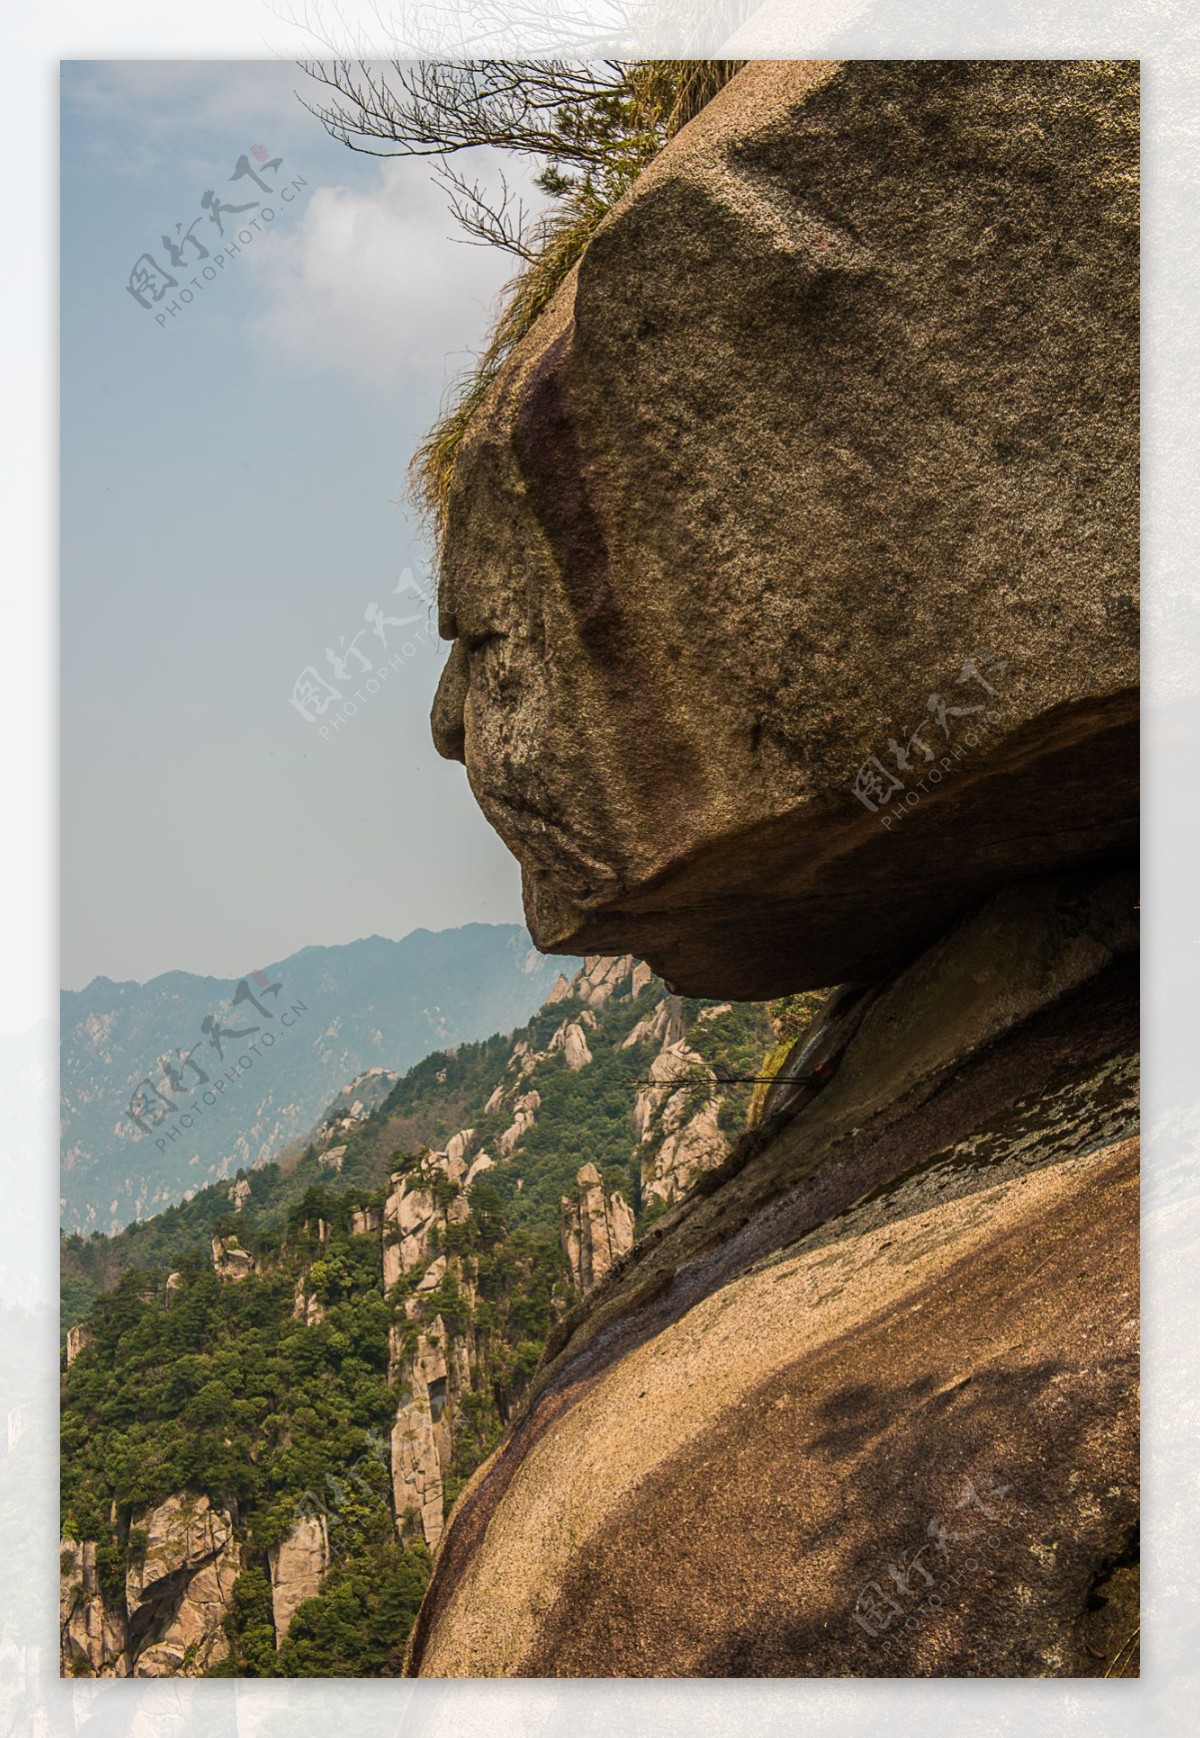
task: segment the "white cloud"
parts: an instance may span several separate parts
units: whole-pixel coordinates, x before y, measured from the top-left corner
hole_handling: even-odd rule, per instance
[[[183,136],[209,132],[222,139],[243,129],[249,119],[257,118],[264,129],[295,133],[299,123],[312,126],[296,94],[308,95],[317,88],[295,63],[281,59],[253,61],[118,61],[69,63],[63,98],[78,114],[112,131],[133,121],[149,147],[163,148]]]
[[[311,191],[299,222],[274,231],[271,246],[252,256],[266,306],[252,321],[251,336],[266,352],[289,365],[340,371],[362,385],[390,392],[417,376],[446,384],[462,373],[481,346],[498,293],[513,274],[517,263],[510,255],[458,242],[443,190],[432,182],[429,161],[380,159],[374,187],[324,186]]]

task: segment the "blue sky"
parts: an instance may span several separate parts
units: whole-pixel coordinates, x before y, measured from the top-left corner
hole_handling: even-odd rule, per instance
[[[451,383],[482,344],[490,309],[513,264],[506,256],[460,243],[428,163],[362,157],[331,141],[294,94],[317,89],[288,63],[65,63],[62,80],[62,983],[77,988],[98,974],[142,979],[173,967],[232,975],[308,944],[521,917],[517,868],[475,808],[461,767],[440,761],[430,744],[426,716],[444,654],[404,571],[428,585],[429,545],[404,497],[406,463]],[[268,199],[234,165],[257,144],[283,162],[266,183],[307,182],[201,292],[161,324],[175,293],[146,310],[126,290],[134,263],[145,251],[168,267],[160,236],[191,226],[212,255],[222,244],[200,201],[209,188],[226,204]],[[290,702],[297,677],[310,665],[333,680],[328,657],[359,637],[347,673],[410,654],[336,731],[327,712],[309,723]],[[395,621],[422,618],[402,629],[365,620],[371,604]]]

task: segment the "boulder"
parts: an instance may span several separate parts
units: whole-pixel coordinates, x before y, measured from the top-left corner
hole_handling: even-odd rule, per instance
[[[821,1011],[815,1040],[823,1069],[763,1120],[554,1330],[524,1412],[457,1503],[409,1649],[408,1671],[427,1676],[1105,1676],[1137,1635],[1137,892],[1134,876],[1114,869],[1022,881],[981,904],[909,965]]]
[[[495,381],[462,446],[448,502],[440,578],[440,626],[454,642],[432,720],[441,752],[463,759],[480,807],[520,861],[530,933],[546,951],[638,955],[679,991],[755,999],[889,972],[1011,878],[1081,867],[1133,845],[1137,817],[1138,73],[1133,61],[764,62],[747,66],[637,179]]]

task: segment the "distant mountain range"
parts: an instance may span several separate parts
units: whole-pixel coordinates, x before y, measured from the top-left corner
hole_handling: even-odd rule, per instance
[[[146,1218],[202,1187],[262,1161],[307,1132],[342,1087],[372,1067],[401,1073],[427,1053],[521,1026],[544,1001],[559,972],[579,962],[543,958],[519,925],[472,924],[436,933],[418,929],[398,942],[377,936],[340,946],[311,947],[236,980],[170,972],[143,984],[98,979],[61,997],[61,1217],[64,1230],[112,1232],[136,1218]]]

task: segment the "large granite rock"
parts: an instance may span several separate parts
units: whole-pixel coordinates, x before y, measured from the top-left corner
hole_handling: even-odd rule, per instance
[[[179,1493],[130,1517],[130,1558],[126,1576],[126,1612],[134,1656],[134,1677],[200,1676],[228,1655],[228,1640],[223,1626],[231,1611],[233,1587],[242,1566],[232,1511],[214,1506],[207,1497]]]
[[[273,1617],[277,1648],[285,1640],[296,1612],[304,1602],[318,1595],[329,1567],[330,1557],[328,1524],[324,1513],[301,1515],[280,1543],[268,1551]]]
[[[60,1540],[60,1671],[63,1676],[125,1677],[130,1673],[128,1630],[123,1607],[106,1597],[100,1582],[94,1541]]]
[[[830,1003],[797,1055],[806,1061],[768,1115],[555,1330],[523,1416],[461,1495],[410,1645],[409,1671],[428,1676],[1100,1676],[1127,1671],[1137,1628],[1137,892],[1133,875],[1112,871],[1030,880],[998,893],[897,974]]]
[[[588,1162],[577,1170],[575,1195],[562,1197],[560,1203],[560,1228],[562,1245],[575,1287],[585,1295],[600,1283],[632,1247],[634,1240],[634,1214],[620,1191],[605,1192],[597,1167]]]
[[[239,1282],[255,1271],[255,1261],[251,1252],[242,1248],[237,1238],[231,1235],[223,1238],[213,1235],[211,1242],[214,1271],[219,1279]]]
[[[398,1534],[405,1543],[421,1536],[432,1551],[442,1536],[444,1475],[448,1471],[452,1453],[451,1418],[445,1409],[450,1371],[445,1354],[446,1332],[441,1316],[435,1316],[427,1332],[418,1332],[411,1350],[402,1349],[402,1330],[393,1329],[390,1363],[401,1391],[390,1440],[393,1507]]]
[[[1137,353],[1137,71],[1133,62],[763,63],[746,67],[639,179],[502,373],[463,449],[449,503],[441,577],[441,627],[455,642],[433,714],[438,747],[463,759],[480,805],[522,864],[528,924],[542,949],[637,954],[687,993],[749,997],[878,976],[1012,877],[1085,864],[1133,841],[1136,813]]]

